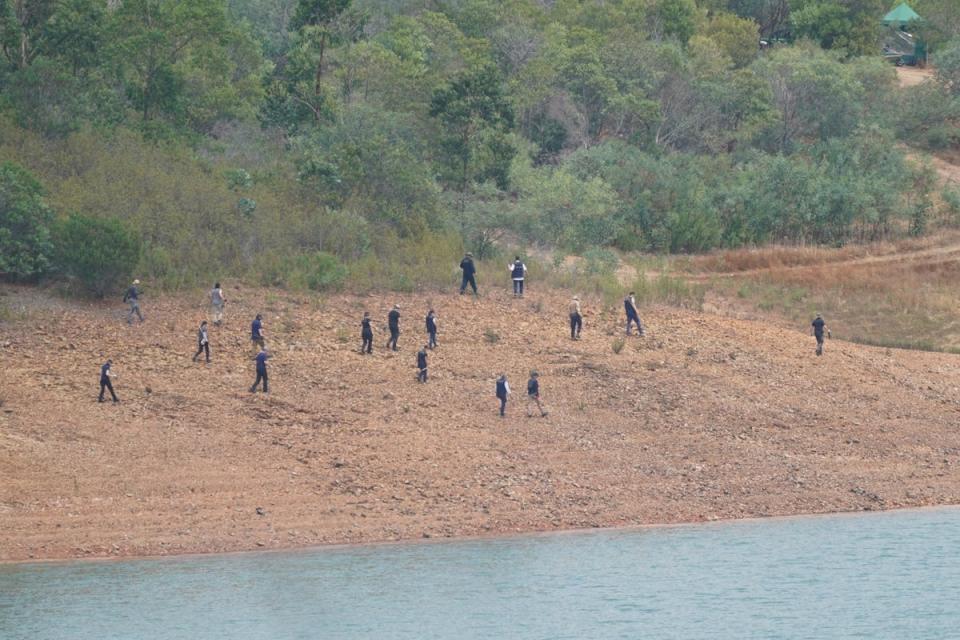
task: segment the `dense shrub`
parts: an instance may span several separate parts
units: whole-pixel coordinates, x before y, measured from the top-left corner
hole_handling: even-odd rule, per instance
[[[53,219],[53,213],[43,200],[44,191],[41,185],[28,171],[13,163],[0,164],[0,275],[17,280],[35,279],[50,270],[53,249],[49,226]]]
[[[89,292],[99,297],[115,291],[129,280],[140,259],[141,243],[138,237],[121,222],[115,219],[99,219],[77,214],[72,214],[59,224],[56,231],[58,267],[63,274],[80,280]]]

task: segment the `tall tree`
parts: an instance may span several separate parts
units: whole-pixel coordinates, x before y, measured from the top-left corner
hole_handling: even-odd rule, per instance
[[[513,127],[513,111],[504,95],[497,71],[491,63],[478,69],[462,72],[452,82],[434,91],[429,114],[438,120],[443,130],[441,147],[447,160],[446,171],[461,193],[460,210],[463,211],[465,194],[473,178],[493,178],[502,189],[506,189],[508,165],[516,152],[503,135]],[[485,167],[476,161],[482,155],[486,155]]]

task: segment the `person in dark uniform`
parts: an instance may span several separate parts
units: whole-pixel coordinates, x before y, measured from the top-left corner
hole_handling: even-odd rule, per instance
[[[418,378],[419,382],[424,383],[427,381],[427,350],[428,346],[425,345],[418,351],[417,356]]]
[[[635,324],[638,330],[638,335],[643,338],[644,334],[644,329],[640,321],[634,292],[630,292],[629,296],[624,298],[624,305],[626,316],[626,335],[631,336],[631,324]]]
[[[535,405],[540,412],[541,417],[546,417],[547,413],[544,409],[541,402],[539,382],[538,378],[539,374],[536,370],[531,371],[527,386],[528,401],[527,406],[527,416],[531,418],[531,405]]]
[[[437,323],[438,319],[433,309],[430,309],[426,317],[425,323],[426,325],[426,330],[428,334],[428,346],[431,350],[437,346],[437,339],[436,339],[438,327]]]
[[[206,363],[210,363],[210,354],[207,321],[205,320],[201,322],[198,332],[198,350],[193,357],[193,361],[196,362],[197,358],[205,351],[206,355]]]
[[[255,383],[250,387],[250,392],[254,393],[262,380],[263,385],[262,386],[264,394],[268,392],[268,378],[266,362],[269,357],[265,349],[262,346],[254,359],[256,363],[256,378]]]
[[[390,338],[389,338],[386,346],[394,351],[398,351],[397,341],[400,334],[400,328],[399,324],[400,320],[400,305],[396,303],[388,315],[388,326],[390,333]]]
[[[508,269],[511,273],[511,277],[513,282],[513,291],[514,297],[518,297],[522,298],[524,293],[524,282],[527,269],[525,265],[521,260],[519,256],[516,256],[514,262],[508,265]]]
[[[501,373],[496,382],[496,396],[500,402],[499,414],[501,418],[505,418],[505,409],[510,390],[508,382],[505,373]]]
[[[111,379],[115,375],[111,372],[112,360],[108,359],[101,367],[100,378],[100,391],[98,399],[99,402],[104,402],[104,391],[109,389],[113,402],[119,402],[112,386]]]
[[[460,267],[462,271],[462,279],[460,289],[460,295],[464,294],[468,283],[472,288],[474,295],[477,296],[478,292],[475,279],[476,267],[473,261],[473,253],[467,252],[461,262]]]
[[[361,354],[372,354],[373,334],[369,312],[364,312],[361,324],[362,329],[361,334],[362,339]]]
[[[144,318],[140,310],[139,301],[139,296],[141,293],[138,288],[140,281],[135,279],[124,295],[123,301],[129,303],[130,309],[127,318],[128,324],[132,324],[134,315],[136,315],[139,319],[140,323],[144,323]]]
[[[251,339],[254,347],[258,347],[262,351],[265,347],[264,333],[262,323],[262,315],[258,313],[251,325]]]
[[[823,352],[824,338],[825,328],[828,338],[830,335],[830,331],[826,327],[825,322],[822,318],[821,314],[817,313],[815,318],[812,323],[812,334],[816,339],[817,344],[816,351],[816,356],[821,356]]]

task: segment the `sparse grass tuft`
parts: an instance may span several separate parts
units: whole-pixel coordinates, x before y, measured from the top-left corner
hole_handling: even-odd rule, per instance
[[[493,329],[488,327],[484,329],[484,337],[487,342],[492,345],[497,344],[500,340],[500,335]]]
[[[615,354],[619,354],[623,349],[626,343],[624,337],[617,337],[612,343],[612,349]]]

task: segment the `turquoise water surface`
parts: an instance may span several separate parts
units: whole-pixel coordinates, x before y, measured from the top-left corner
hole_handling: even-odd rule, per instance
[[[679,638],[753,639],[854,638],[918,640],[960,638],[960,509],[947,508],[857,515],[762,520],[636,530],[618,530],[467,541],[332,548],[297,552],[240,554],[126,561],[0,565],[0,639],[181,639],[502,638],[506,639]]]

